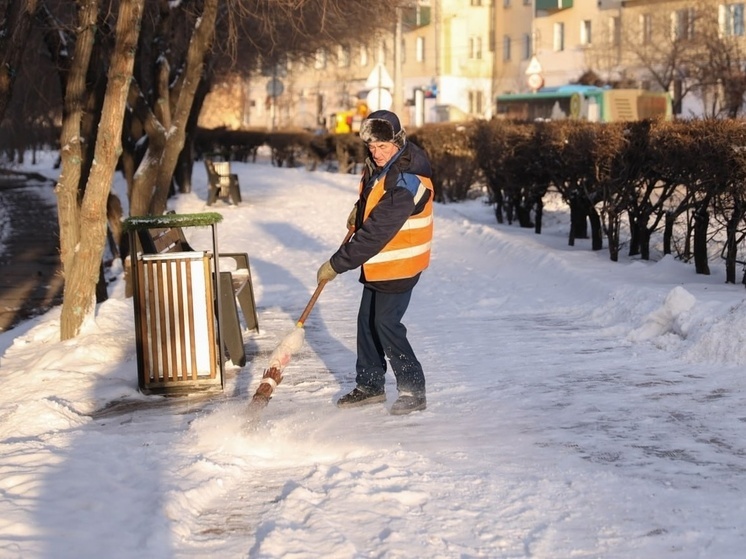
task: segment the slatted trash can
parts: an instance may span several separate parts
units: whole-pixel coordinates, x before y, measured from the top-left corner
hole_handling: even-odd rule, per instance
[[[205,252],[175,252],[155,255],[141,255],[139,264],[141,273],[138,297],[141,337],[142,365],[139,377],[140,389],[144,392],[158,392],[203,390],[222,387],[221,374],[218,357],[220,353],[215,330],[217,326],[214,308],[214,297],[211,265],[212,255]]]
[[[166,225],[193,226],[211,225],[213,237],[213,251],[167,252],[147,255],[134,248],[135,261],[132,267],[132,275],[139,390],[145,394],[179,395],[222,391],[224,374],[220,311],[220,283],[214,280],[218,276],[217,263],[213,255],[218,254],[215,225],[223,216],[208,213],[201,214],[136,217],[125,220],[125,229],[130,233],[130,247],[138,247],[137,229],[155,229]]]

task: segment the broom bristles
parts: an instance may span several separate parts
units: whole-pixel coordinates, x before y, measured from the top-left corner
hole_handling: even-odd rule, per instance
[[[292,355],[302,349],[304,341],[304,329],[301,327],[296,327],[290,334],[285,337],[273,352],[270,357],[270,368],[276,368],[282,371],[291,359]]]

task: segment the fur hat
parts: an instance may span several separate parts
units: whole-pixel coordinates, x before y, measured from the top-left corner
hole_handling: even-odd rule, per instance
[[[402,128],[399,119],[395,113],[385,110],[380,110],[372,113],[361,123],[360,133],[360,137],[365,143],[378,142],[391,142],[400,148],[404,145],[406,138],[405,132]]]

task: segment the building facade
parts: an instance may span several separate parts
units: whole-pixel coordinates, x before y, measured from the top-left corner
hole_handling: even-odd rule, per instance
[[[739,95],[713,72],[708,79],[706,68],[694,68],[703,56],[702,48],[727,48],[734,66],[717,70],[746,84],[746,55],[741,56],[744,40],[744,3],[719,0],[413,0],[401,9],[396,27],[365,44],[337,46],[333,51],[319,51],[311,62],[289,62],[252,77],[218,85],[214,92],[230,91],[235,101],[228,127],[329,129],[335,131],[353,130],[367,111],[385,107],[397,112],[408,127],[426,123],[493,117],[498,94],[531,92],[539,86],[554,87],[584,81],[657,91],[668,91],[674,99],[675,113],[684,116],[705,116],[716,112],[726,99]],[[204,125],[215,126],[220,118],[217,111],[206,111],[202,118]]]
[[[532,62],[540,66],[542,83],[546,88],[580,82],[610,84],[616,87],[669,92],[674,101],[674,112],[681,117],[722,116],[729,113],[727,104],[741,103],[746,89],[740,86],[746,79],[745,3],[741,1],[706,0],[496,0],[497,34],[503,34],[502,44],[520,41],[521,51],[517,58],[513,49],[496,54],[495,93],[525,93],[533,90],[527,81],[526,70]],[[711,62],[720,58],[728,62]]]
[[[417,0],[401,10],[396,27],[365,44],[337,46],[333,51],[319,51],[313,61],[304,63],[292,62],[241,82],[244,89],[241,103],[236,102],[226,126],[256,127],[272,129],[295,128],[335,130],[342,120],[353,118],[353,128],[360,114],[378,108],[388,108],[398,113],[406,125],[491,117],[493,105],[493,65],[494,9],[491,0]],[[205,126],[219,125],[220,115],[207,109],[199,121]],[[214,91],[234,91],[235,85],[219,84]],[[217,102],[217,95],[205,103],[209,106]]]

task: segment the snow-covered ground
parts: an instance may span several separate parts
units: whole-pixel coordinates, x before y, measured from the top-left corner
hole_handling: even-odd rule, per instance
[[[356,195],[356,176],[236,163],[244,202],[240,207],[212,206],[225,216],[218,230],[221,250],[250,254],[261,332],[244,334],[249,362],[241,369],[228,363],[225,392],[212,398],[144,396],[138,393],[133,311],[120,278],[79,339],[59,343],[59,308],[0,336],[0,558],[421,558],[742,558],[746,540],[746,343],[746,293],[742,285],[725,285],[719,263],[708,278],[676,260],[610,262],[607,252],[592,252],[585,241],[567,247],[567,216],[562,207],[548,207],[543,235],[496,223],[491,208],[480,200],[437,206],[433,262],[416,289],[405,322],[428,379],[428,410],[406,416],[390,416],[387,411],[396,396],[390,376],[387,404],[351,410],[337,410],[333,401],[354,385],[355,318],[361,288],[353,271],[327,285],[307,322],[304,348],[294,355],[255,432],[244,430],[247,404],[274,348],[292,329],[315,287],[315,271],[343,239],[346,217]],[[195,166],[195,193],[170,201],[178,213],[205,211],[204,169]],[[209,229],[196,229],[189,238],[198,248],[209,248]]]

